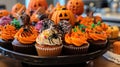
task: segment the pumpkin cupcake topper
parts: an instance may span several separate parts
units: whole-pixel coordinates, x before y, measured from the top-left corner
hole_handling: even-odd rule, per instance
[[[76,24],[73,22],[75,22],[74,18],[75,20],[73,13],[69,10],[68,10],[64,7],[59,10],[56,10],[53,14],[51,19],[56,23],[54,24],[58,24],[60,21],[65,20],[69,22],[73,25]]]
[[[33,13],[40,7],[41,7],[45,9],[47,9],[48,5],[46,1],[47,0],[30,0],[28,7],[27,14],[30,15],[31,11]]]
[[[14,13],[15,15],[23,6],[24,5],[20,3],[16,3],[12,8],[11,13],[14,17]]]
[[[71,10],[73,13],[73,14],[77,15],[81,15],[84,11],[84,2],[81,0],[69,0],[67,3],[67,9]]]
[[[17,19],[22,16],[25,12],[26,11],[26,7],[24,5],[15,13],[14,13],[13,17],[15,17]]]
[[[4,16],[8,16],[10,14],[9,11],[5,10],[0,10],[0,18]]]

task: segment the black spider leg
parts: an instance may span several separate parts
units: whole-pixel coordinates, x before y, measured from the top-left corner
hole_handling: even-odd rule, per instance
[[[53,38],[55,38],[55,32],[56,31],[52,30],[53,34],[51,36],[51,41],[54,45]]]
[[[48,39],[51,45],[51,36],[49,36]]]
[[[55,31],[52,30],[53,34],[49,36],[49,42],[54,44],[53,39],[54,37],[55,39],[54,35],[55,37],[54,33],[55,35]]]

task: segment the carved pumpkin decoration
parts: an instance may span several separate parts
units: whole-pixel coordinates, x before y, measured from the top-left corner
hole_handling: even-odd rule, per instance
[[[11,10],[12,15],[16,14],[22,7],[23,5],[20,3],[16,3],[12,8],[12,12]]]
[[[4,16],[8,16],[10,14],[9,11],[5,10],[0,10],[0,18]]]
[[[51,19],[56,23],[54,24],[58,24],[61,20],[65,20],[69,21],[72,25],[76,24],[73,22],[75,22],[73,13],[69,10],[68,10],[64,7],[65,8],[61,8],[61,10],[56,10],[53,14]]]
[[[20,9],[21,10],[17,11],[18,12],[14,14],[13,17],[15,17],[17,19],[22,15],[25,13],[26,9],[27,8],[23,5]]]
[[[30,17],[31,22],[38,22],[42,16],[43,15],[45,14],[45,9],[41,7],[39,7],[34,13],[31,17],[31,19]]]
[[[30,0],[28,7],[29,10],[33,10],[33,11],[38,9],[40,7],[45,7],[43,8],[47,9],[48,5],[46,1],[47,0]]]
[[[84,2],[81,0],[69,0],[67,4],[67,9],[71,10],[74,14],[79,15],[81,15],[84,11]]]

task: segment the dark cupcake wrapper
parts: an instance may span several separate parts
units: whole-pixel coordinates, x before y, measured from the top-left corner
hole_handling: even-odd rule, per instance
[[[37,54],[34,44],[28,44],[30,45],[26,44],[28,45],[22,44],[16,39],[14,39],[12,43],[13,49],[14,51],[26,54],[30,54],[35,55]]]
[[[120,39],[119,37],[117,38],[108,38],[109,42],[111,43],[115,42],[115,41]]]
[[[35,45],[38,55],[39,56],[57,56],[61,55],[63,45],[62,47],[62,44],[61,46],[57,46],[53,47],[55,46],[51,47],[44,47],[40,46],[42,47],[38,46],[38,44]]]
[[[95,41],[91,41],[90,43],[96,45],[104,45],[109,41],[107,40],[103,41],[98,41],[100,42]]]
[[[89,42],[88,44],[78,47],[74,46],[66,45],[65,44],[63,50],[64,54],[72,55],[83,54],[87,53],[89,46]]]
[[[10,50],[13,50],[12,43],[11,42],[13,41],[6,41],[2,39],[0,39],[0,46]]]
[[[104,48],[105,46],[106,48],[106,45],[108,41],[109,40],[99,41],[89,40],[88,42],[90,43],[89,52],[93,52]]]

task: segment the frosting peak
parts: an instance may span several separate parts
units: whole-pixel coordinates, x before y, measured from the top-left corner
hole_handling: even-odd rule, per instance
[[[50,28],[48,29],[47,29],[43,31],[41,32],[43,33],[40,33],[36,40],[36,42],[40,45],[52,45],[50,46],[55,45],[61,45],[62,44],[61,35],[57,33],[59,32],[55,29],[51,28]]]

